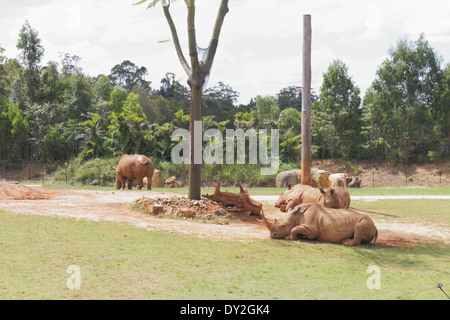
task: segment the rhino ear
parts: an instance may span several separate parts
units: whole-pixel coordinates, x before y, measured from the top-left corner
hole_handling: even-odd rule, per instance
[[[319,188],[319,189],[321,193],[321,194],[325,194],[325,190],[324,192],[323,188]]]

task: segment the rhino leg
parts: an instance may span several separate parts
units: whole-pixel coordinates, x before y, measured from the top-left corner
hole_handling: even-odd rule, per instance
[[[287,202],[287,205],[279,209],[283,212],[288,212],[292,209],[296,207],[297,203],[297,201],[295,201],[291,199]],[[284,211],[282,210],[280,209],[284,209]]]
[[[310,240],[317,238],[318,234],[317,230],[314,228],[310,227],[306,225],[299,225],[301,226],[294,227],[291,231],[290,235],[286,238],[289,240],[297,240],[299,235],[301,235],[305,237]]]
[[[138,185],[138,190],[141,190],[143,186],[143,178],[138,179],[140,178],[137,179]]]
[[[125,189],[125,180],[123,176],[118,175],[117,177],[116,175],[116,189]]]
[[[362,244],[360,243],[369,243],[376,238],[376,229],[372,221],[363,218],[358,221],[358,222],[355,227],[353,239],[347,239],[342,242],[344,245],[349,246],[357,246]]]

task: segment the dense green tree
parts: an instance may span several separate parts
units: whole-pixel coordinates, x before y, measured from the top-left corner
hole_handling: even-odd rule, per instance
[[[180,83],[176,78],[175,74],[170,72],[166,72],[165,77],[161,81],[161,85],[158,94],[166,99],[172,99],[185,102],[187,111],[190,103],[190,92],[188,88]]]
[[[77,73],[63,77],[64,85],[64,103],[63,108],[67,119],[75,119],[81,121],[86,121],[89,117],[89,113],[93,111],[94,97],[94,90],[89,78],[85,75],[81,73]]]
[[[26,136],[28,129],[28,122],[16,104],[9,102],[4,103],[0,103],[0,157],[5,157],[9,160],[20,154]]]
[[[445,149],[445,145],[449,146],[450,142],[450,64],[444,69],[442,84],[441,103],[438,107],[434,109],[434,117],[437,121],[435,123],[434,127],[434,131],[440,141],[440,149]],[[448,155],[448,147],[442,154]]]
[[[111,97],[111,93],[113,90],[113,88],[110,81],[108,77],[102,74],[98,76],[96,80],[94,85],[94,89],[95,95],[97,99],[101,99],[104,101],[109,101]]]
[[[235,115],[235,119],[233,123],[235,129],[241,129],[245,131],[252,128],[255,124],[255,117],[249,112],[237,112]]]
[[[215,120],[220,122],[224,121],[228,121],[230,124],[230,129],[233,122],[236,111],[235,105],[239,96],[238,92],[232,89],[232,87],[221,82],[220,81],[217,85],[207,89],[204,94],[204,116],[214,116]]]
[[[6,103],[8,95],[9,88],[7,77],[6,68],[4,64],[5,60],[6,62],[6,57],[2,55],[5,50],[4,48],[0,47],[0,105],[2,105]]]
[[[361,120],[362,110],[361,106],[360,89],[355,84],[348,72],[348,67],[340,60],[335,60],[330,65],[326,73],[323,74],[323,81],[320,91],[319,99],[312,104],[312,124],[314,128],[312,129],[313,145],[318,146],[322,149],[321,154],[328,153],[332,157],[338,157],[355,158],[359,157],[359,151],[358,147],[361,142],[361,128],[362,124]]]
[[[278,121],[280,114],[280,109],[277,104],[276,98],[269,96],[256,96],[256,120],[257,118],[259,128],[268,129],[274,127]]]
[[[23,72],[23,77],[26,84],[27,94],[31,104],[38,102],[38,94],[40,86],[40,72],[41,68],[40,63],[44,54],[44,49],[41,43],[41,39],[39,38],[39,34],[36,30],[32,28],[27,20],[22,26],[17,44],[17,47],[20,51],[20,59],[24,67]]]
[[[41,86],[39,89],[39,99],[40,103],[51,103],[57,101],[60,93],[58,89],[58,84],[60,77],[57,64],[54,62],[49,62],[46,66],[41,69],[41,82],[40,80]]]
[[[389,56],[381,65],[377,72],[376,78],[363,100],[366,111],[365,119],[370,120],[373,124],[366,127],[369,140],[384,138],[390,146],[389,156],[392,161],[421,161],[425,159],[427,152],[437,147],[438,141],[446,136],[443,129],[448,121],[448,107],[443,100],[443,73],[441,67],[442,60],[428,42],[422,34],[417,41],[410,41],[406,39],[399,40],[395,46],[389,50]]]
[[[278,105],[281,111],[288,108],[293,108],[299,110],[301,113],[302,105],[302,88],[299,86],[291,86],[282,89],[279,92],[276,96],[277,98]]]
[[[128,95],[127,91],[123,88],[119,87],[117,87],[111,92],[110,97],[110,99],[108,103],[108,105],[111,111],[119,113],[123,111],[123,105]]]
[[[117,154],[132,153],[139,153],[143,150],[145,142],[144,136],[146,135],[148,128],[148,123],[143,110],[139,103],[139,96],[132,91],[127,97],[123,105],[123,112],[112,112],[106,134],[111,140],[113,150],[115,148]]]
[[[122,63],[116,65],[111,69],[111,73],[109,77],[112,83],[117,86],[123,86],[129,93],[135,85],[139,85],[145,89],[150,92],[151,90],[151,82],[145,80],[145,77],[148,73],[147,68],[143,67],[139,67],[130,61],[125,59]]]
[[[61,61],[62,71],[62,75],[66,76],[67,75],[72,74],[81,73],[81,68],[79,68],[79,63],[82,59],[80,57],[76,55],[72,55],[68,53],[64,53],[60,52],[59,55]]]
[[[285,108],[281,113],[278,121],[278,125],[280,132],[280,151],[281,157],[284,162],[291,162],[296,163],[301,157],[301,112],[294,108]]]

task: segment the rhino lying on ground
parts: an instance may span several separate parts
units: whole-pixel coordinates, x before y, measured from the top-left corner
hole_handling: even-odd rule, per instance
[[[333,243],[342,243],[347,246],[355,246],[364,243],[368,243],[375,242],[378,236],[377,228],[371,218],[350,209],[339,209],[327,208],[315,203],[298,205],[279,220],[274,219],[274,222],[269,222],[265,216],[263,210],[261,213],[263,220],[270,232],[270,237],[274,239],[282,239],[295,240],[300,237],[304,237],[311,240],[315,239],[322,242]]]
[[[275,205],[278,209],[279,207],[282,212],[286,212],[303,203],[318,203],[326,207],[339,209],[340,208],[349,208],[350,204],[350,196],[347,190],[341,187],[330,188],[326,191],[306,185],[299,184],[294,186],[290,185],[284,193],[279,198]]]

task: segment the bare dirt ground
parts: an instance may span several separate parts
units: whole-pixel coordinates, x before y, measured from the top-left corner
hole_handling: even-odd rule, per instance
[[[326,159],[324,160],[312,160],[312,167],[326,170],[332,173],[345,173],[349,176],[358,176],[361,183],[361,187],[399,187],[412,186],[431,187],[450,186],[450,160],[442,160],[431,163],[423,164],[412,164],[408,165],[400,164],[394,166],[385,160],[374,161],[362,160],[353,160],[349,161],[341,159]]]
[[[269,233],[262,220],[258,217],[250,217],[242,221],[225,225],[212,223],[202,223],[179,219],[167,219],[132,210],[129,204],[140,198],[171,197],[175,194],[146,191],[114,191],[54,190],[27,186],[16,184],[0,184],[0,209],[10,212],[41,215],[114,222],[148,230],[162,230],[182,234],[186,234],[216,240],[225,240],[229,239],[243,241],[258,239],[268,239]],[[377,244],[386,247],[410,247],[434,241],[450,243],[450,228],[429,225],[425,226],[416,224],[396,222],[384,222],[373,219],[379,231]],[[269,205],[273,204],[275,196],[259,196],[258,200]],[[275,209],[266,210],[268,215],[277,213]]]

